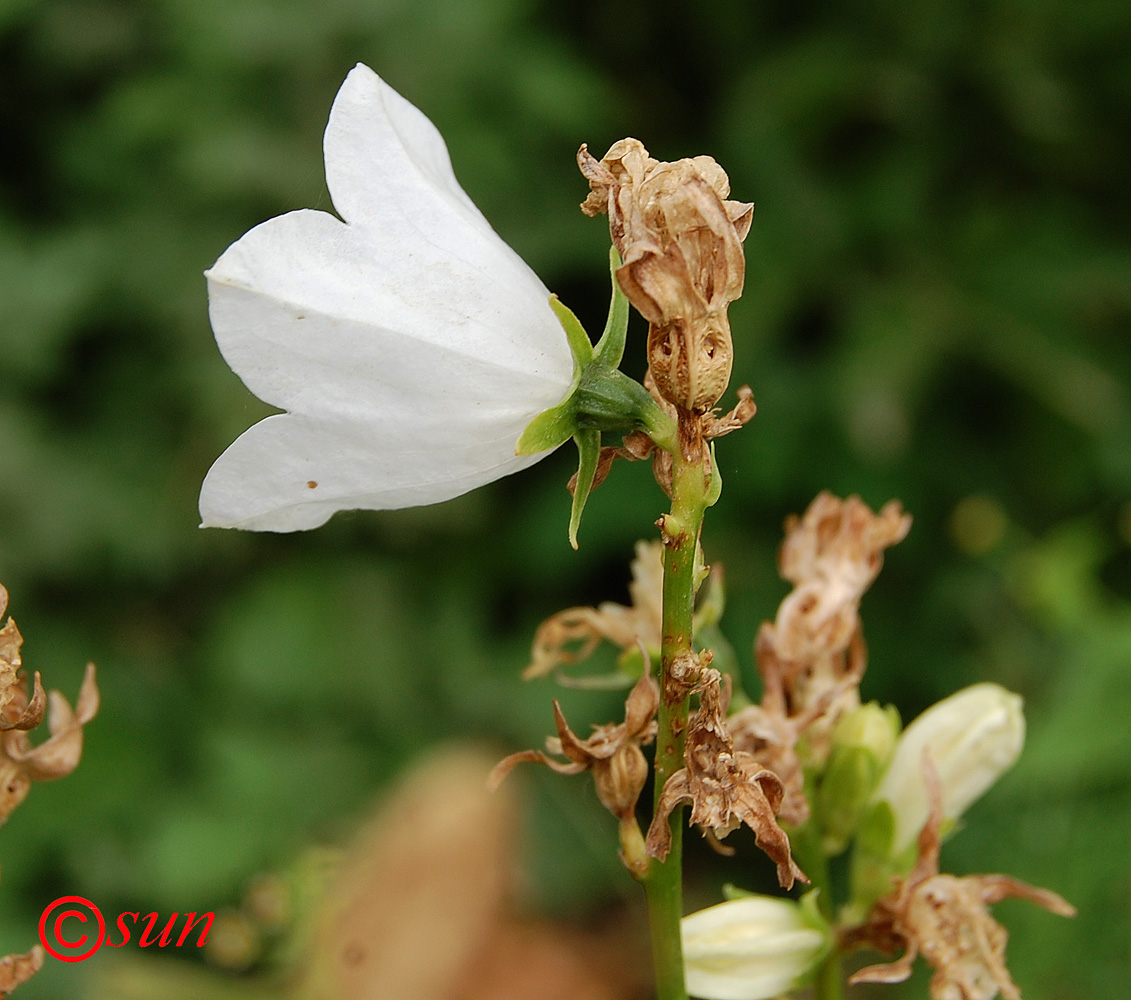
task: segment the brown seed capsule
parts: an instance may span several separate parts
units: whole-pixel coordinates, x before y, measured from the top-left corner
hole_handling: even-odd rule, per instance
[[[723,394],[730,380],[733,352],[729,326],[724,312],[699,323],[679,320],[662,326],[650,325],[647,348],[649,364],[657,388],[665,398],[686,410],[701,413],[711,408]]]
[[[583,145],[578,156],[580,168],[590,182],[591,193],[582,207],[587,214],[609,213],[611,236],[624,261],[616,276],[625,295],[649,322],[648,357],[656,388],[662,397],[684,411],[701,414],[716,404],[729,382],[733,353],[726,307],[741,294],[744,277],[744,260],[741,242],[749,231],[754,206],[726,199],[730,184],[723,169],[710,157],[702,156],[670,163],[654,160],[636,139],[624,139],[614,145],[600,162],[594,159]]]

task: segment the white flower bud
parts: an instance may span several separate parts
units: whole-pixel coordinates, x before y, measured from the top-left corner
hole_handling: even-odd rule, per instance
[[[941,787],[944,823],[956,819],[996,781],[1018,758],[1024,741],[1025,727],[1021,697],[993,683],[978,683],[953,694],[924,711],[901,733],[890,765],[875,794],[875,801],[884,800],[892,807],[895,822],[892,852],[896,857],[911,846],[928,818],[929,806],[923,768],[924,752],[930,757]]]
[[[748,896],[731,900],[689,915],[682,920],[682,937],[687,992],[694,997],[708,997],[714,1000],[765,1000],[789,991],[821,960],[829,948],[831,939],[828,927],[816,910],[815,898],[812,894],[800,903],[774,897]]]

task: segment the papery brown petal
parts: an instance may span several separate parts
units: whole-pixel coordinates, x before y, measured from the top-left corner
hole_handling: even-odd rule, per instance
[[[865,982],[888,983],[897,983],[905,981],[909,978],[913,970],[914,961],[917,956],[917,952],[914,947],[910,947],[899,959],[891,963],[878,964],[865,967],[852,974],[848,981],[850,985]]]
[[[7,718],[6,714],[0,714],[0,731],[15,730],[32,730],[42,722],[47,706],[47,697],[43,688],[40,675],[38,671],[33,675],[33,695],[15,718]]]
[[[690,799],[690,792],[687,769],[685,768],[677,771],[669,777],[663,789],[645,840],[647,853],[663,862],[667,857],[671,848],[670,816],[680,802]]]
[[[0,994],[6,996],[17,987],[26,982],[42,967],[45,957],[44,949],[38,944],[27,953],[23,954],[8,955],[0,959]]]
[[[493,792],[498,788],[517,764],[525,762],[544,764],[559,774],[575,775],[587,769],[587,765],[560,762],[537,750],[525,750],[509,755],[495,765],[488,776],[487,785],[488,789]]]
[[[522,675],[524,680],[547,675],[556,667],[582,661],[592,654],[601,641],[602,633],[597,621],[598,615],[595,609],[587,607],[568,608],[554,615],[539,626],[532,645],[531,662]],[[580,647],[575,650],[567,650],[567,646],[574,642],[581,642]]]
[[[1021,880],[999,874],[969,876],[977,881],[980,895],[983,901],[988,904],[996,903],[1007,898],[1019,898],[1028,900],[1055,914],[1066,917],[1074,917],[1078,914],[1076,908],[1061,896],[1050,890],[1034,886]]]
[[[758,846],[775,862],[779,884],[786,889],[792,888],[795,880],[809,881],[793,860],[788,836],[778,824],[777,817],[784,795],[783,785],[776,775],[766,769],[758,769],[739,792],[737,804],[734,811],[755,834]],[[748,765],[752,769],[758,766],[751,758]]]
[[[587,743],[576,736],[570,728],[561,710],[559,702],[555,699],[552,703],[556,726],[562,750],[563,755],[575,763],[586,767],[590,765],[593,755]]]
[[[633,688],[626,702],[625,726],[626,734],[631,738],[638,737],[648,728],[658,710],[660,697],[658,683],[647,673],[640,678]],[[647,658],[645,654],[645,663],[647,666]]]
[[[755,204],[735,201],[724,201],[724,207],[731,222],[734,226],[738,238],[744,242],[752,226],[755,210]]]
[[[13,619],[9,618],[0,631],[0,662],[5,662],[16,668],[21,665],[20,650],[22,643],[22,637]]]
[[[100,694],[96,682],[96,669],[94,663],[88,663],[85,670],[84,678],[76,705],[75,715],[79,725],[84,725],[94,718],[100,706]]]
[[[25,799],[30,789],[31,781],[29,777],[23,773],[18,765],[0,755],[0,824],[6,821],[12,813]]]
[[[78,702],[79,712],[75,714],[66,698],[57,691],[49,692],[48,726],[51,736],[40,745],[32,747],[27,737],[15,732],[7,734],[4,744],[8,757],[22,766],[24,773],[34,781],[56,779],[70,774],[78,765],[81,758],[83,743],[83,726],[93,718],[99,708],[99,695],[95,679],[94,664],[88,664]]]

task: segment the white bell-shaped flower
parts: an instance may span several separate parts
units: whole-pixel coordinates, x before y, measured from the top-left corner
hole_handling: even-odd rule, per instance
[[[687,992],[692,996],[723,1000],[765,1000],[778,997],[799,985],[829,950],[832,935],[817,910],[814,896],[798,902],[774,897],[752,895],[726,901],[682,918],[681,931]]]
[[[399,508],[444,501],[527,466],[542,456],[515,456],[515,442],[534,416],[559,402],[570,387],[574,369],[565,334],[549,304],[550,294],[535,274],[496,234],[455,180],[444,140],[429,120],[363,64],[352,69],[334,101],[324,139],[327,185],[340,219],[323,211],[299,210],[260,224],[230,247],[207,273],[212,327],[225,360],[257,397],[288,412],[267,417],[242,434],[213,465],[201,487],[202,525],[287,532],[318,527],[338,510]]]

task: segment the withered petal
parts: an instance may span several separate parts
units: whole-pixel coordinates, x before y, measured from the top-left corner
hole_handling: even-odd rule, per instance
[[[0,994],[5,996],[17,987],[26,982],[42,967],[45,957],[44,949],[37,944],[28,953],[9,955],[0,959]]]
[[[877,964],[865,967],[852,974],[848,981],[850,985],[865,982],[888,983],[897,983],[905,981],[910,977],[918,953],[913,941],[901,957],[893,962]]]
[[[499,787],[516,765],[523,762],[540,763],[546,765],[556,772],[562,774],[578,774],[586,770],[586,766],[573,763],[564,763],[556,760],[537,750],[525,750],[509,755],[497,763],[489,774],[487,781],[487,788],[493,792]]]
[[[42,685],[40,673],[36,671],[33,678],[33,695],[15,719],[8,719],[0,714],[0,731],[15,730],[21,730],[26,731],[34,728],[42,722],[47,706],[47,697]]]

